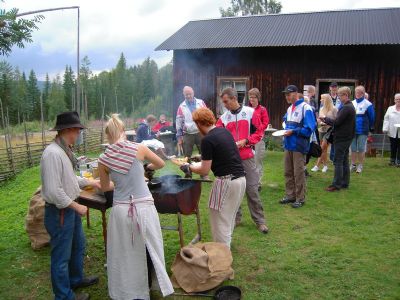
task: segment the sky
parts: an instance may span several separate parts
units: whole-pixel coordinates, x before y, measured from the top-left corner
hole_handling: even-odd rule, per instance
[[[6,0],[0,3],[2,8],[18,8],[20,13],[43,9],[70,6],[80,6],[80,55],[82,59],[86,54],[91,62],[91,69],[96,73],[114,68],[122,51],[125,55],[128,66],[141,63],[145,58],[150,57],[156,61],[160,67],[172,60],[172,51],[153,51],[157,46],[191,20],[207,19],[220,17],[219,7],[228,7],[231,0],[204,0],[198,1],[184,0],[54,0]],[[10,56],[0,56],[0,60],[5,60],[22,71],[28,72],[33,69],[40,80],[44,80],[46,73],[52,78],[58,74],[62,74],[66,65],[71,65],[76,71],[77,37],[77,10],[64,10],[44,13],[45,18],[39,26],[39,30],[33,33],[33,43],[27,44],[24,50],[14,47]],[[281,0],[283,8],[282,13],[304,12],[349,9],[387,7],[400,7],[400,0],[337,0],[333,1],[301,0]]]

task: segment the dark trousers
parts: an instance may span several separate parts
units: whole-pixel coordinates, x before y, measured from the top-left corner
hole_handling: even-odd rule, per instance
[[[192,156],[193,150],[194,145],[196,145],[200,154],[201,154],[201,137],[200,133],[196,133],[198,134],[185,134],[183,137],[183,148],[184,156],[189,158]]]
[[[53,205],[46,205],[45,210],[45,217],[44,224],[50,236],[51,254],[51,277],[53,292],[55,295],[55,300],[67,300],[76,299],[71,287],[80,283],[83,278],[83,266],[85,246],[85,239],[82,227],[81,217],[73,209],[67,208],[63,210],[59,210]]]
[[[400,164],[400,137],[395,138],[391,138],[390,136],[390,142],[391,154],[390,159],[392,163]]]
[[[339,189],[343,187],[348,187],[350,182],[349,158],[349,148],[351,144],[352,140],[346,141],[334,142],[334,146],[335,150],[333,163],[335,168],[334,173],[334,177],[332,185],[333,185]]]
[[[330,151],[330,155],[329,157],[332,162],[334,162],[334,158],[335,152],[334,144],[331,144]]]

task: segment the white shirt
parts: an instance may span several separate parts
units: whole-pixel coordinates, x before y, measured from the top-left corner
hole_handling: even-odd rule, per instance
[[[71,161],[65,152],[60,146],[54,142],[47,146],[42,155],[40,166],[41,172],[41,177],[42,185],[41,194],[43,198],[47,203],[54,204],[57,208],[62,209],[68,207],[79,195],[82,187],[86,186],[88,183],[86,179],[77,176],[74,172]]]
[[[400,128],[397,128],[393,126],[396,124],[400,124],[400,111],[397,111],[395,105],[389,107],[388,108],[384,117],[383,126],[382,131],[388,133],[389,137],[396,138],[396,134],[398,131],[398,136],[400,139]]]

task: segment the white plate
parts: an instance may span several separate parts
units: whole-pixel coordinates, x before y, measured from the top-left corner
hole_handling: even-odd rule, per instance
[[[399,128],[400,128],[400,123],[398,124],[394,124],[394,127]]]
[[[278,136],[283,136],[287,130],[279,130],[274,132],[273,131],[272,135],[277,137]]]

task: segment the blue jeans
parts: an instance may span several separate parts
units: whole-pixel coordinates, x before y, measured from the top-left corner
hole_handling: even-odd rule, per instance
[[[81,217],[73,209],[67,208],[63,210],[64,214],[63,219],[61,215],[62,210],[57,209],[54,205],[46,205],[45,210],[45,215],[44,224],[50,236],[51,254],[51,278],[53,291],[55,295],[55,300],[70,300],[76,298],[71,287],[80,283],[83,278],[83,263],[85,248],[85,238],[82,227]]]

